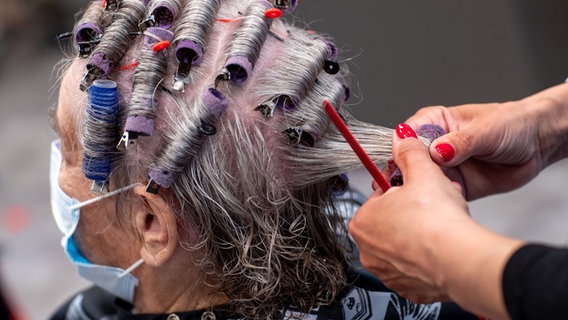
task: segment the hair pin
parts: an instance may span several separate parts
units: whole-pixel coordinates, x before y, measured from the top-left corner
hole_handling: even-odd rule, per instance
[[[138,134],[134,132],[125,131],[116,147],[119,150],[123,151],[127,150],[131,150],[135,148],[137,143]]]
[[[120,9],[121,1],[119,0],[103,0],[103,7],[105,11],[118,11],[119,7]]]
[[[271,118],[273,116],[277,105],[275,101],[274,100],[258,106],[253,110],[258,111],[267,119]]]
[[[146,187],[146,192],[153,194],[157,194],[159,193],[160,185],[153,180],[151,179],[150,178]]]
[[[231,73],[225,68],[223,68],[220,73],[216,76],[215,81],[215,88],[217,88],[220,81],[227,81],[231,80]]]
[[[178,68],[175,76],[173,85],[173,89],[180,92],[184,92],[186,87],[189,82],[189,75],[191,71],[193,65],[199,64],[202,60],[203,54],[203,50],[200,45],[193,41],[189,40],[185,40],[178,42],[176,48],[176,55],[178,62]]]
[[[288,13],[294,10],[297,4],[297,0],[274,0],[274,6],[277,8],[282,10],[283,12]]]
[[[274,19],[278,18],[282,16],[282,12],[280,9],[276,8],[269,8],[271,9],[267,9],[264,13],[265,17],[269,18],[270,19]]]
[[[338,73],[340,69],[339,63],[335,62],[337,61],[326,60],[325,62],[324,71],[331,75],[334,75]]]

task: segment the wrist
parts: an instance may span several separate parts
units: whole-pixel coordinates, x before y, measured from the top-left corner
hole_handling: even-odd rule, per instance
[[[445,230],[440,229],[437,235],[433,236],[435,240],[431,258],[432,266],[431,270],[437,275],[436,282],[450,298],[465,309],[479,315],[502,319],[507,318],[507,313],[502,293],[501,284],[503,271],[508,260],[515,250],[522,245],[520,241],[504,237],[487,230],[468,217],[467,220],[458,221]]]
[[[553,163],[568,156],[568,84],[562,84],[539,93],[535,95],[522,100],[521,103],[525,103],[534,113],[534,119],[537,130],[538,142],[542,164],[541,170]]]

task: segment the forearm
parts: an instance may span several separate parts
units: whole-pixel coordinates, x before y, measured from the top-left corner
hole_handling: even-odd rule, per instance
[[[553,163],[562,159],[568,157],[568,82],[548,89],[526,98],[519,102],[524,105],[534,114],[538,131],[539,147],[541,152],[542,164],[542,169]]]
[[[451,299],[473,313],[496,319],[509,319],[502,293],[501,287],[503,271],[508,260],[515,250],[522,245],[520,241],[503,237],[488,230],[471,220],[459,222],[446,230],[440,230],[433,238],[434,247],[430,248],[431,262],[430,268],[433,273],[438,275],[439,284],[449,295]]]

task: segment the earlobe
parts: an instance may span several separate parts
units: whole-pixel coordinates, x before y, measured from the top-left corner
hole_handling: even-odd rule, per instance
[[[142,199],[143,205],[135,213],[135,218],[136,227],[142,239],[141,255],[146,264],[157,266],[162,265],[170,259],[175,251],[179,242],[179,235],[176,220],[172,210],[167,201],[159,194],[146,193],[146,186],[141,185],[134,188],[134,192]]]

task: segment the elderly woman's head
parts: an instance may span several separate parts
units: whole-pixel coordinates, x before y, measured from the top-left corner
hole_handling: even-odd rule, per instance
[[[265,0],[155,0],[145,5],[143,0],[93,1],[76,25],[74,39],[78,55],[65,65],[54,122],[61,139],[53,144],[52,169],[54,211],[59,226],[66,234],[64,245],[69,256],[80,265],[82,275],[124,299],[132,301],[139,312],[162,312],[203,308],[219,305],[249,317],[273,316],[284,305],[294,305],[304,309],[330,302],[345,285],[347,262],[340,219],[333,204],[333,196],[346,189],[342,173],[360,166],[358,159],[328,119],[322,105],[326,99],[336,106],[376,162],[386,160],[390,153],[390,131],[350,119],[343,107],[349,95],[344,66],[337,63],[337,48],[327,37],[282,22],[273,3]],[[296,1],[276,1],[276,9],[292,10]]]

